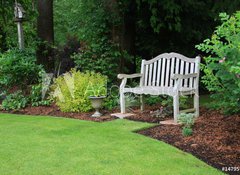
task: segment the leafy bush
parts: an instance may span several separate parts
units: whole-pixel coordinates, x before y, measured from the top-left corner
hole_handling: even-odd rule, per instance
[[[26,106],[28,102],[28,98],[23,95],[22,91],[17,91],[14,93],[6,96],[6,97],[3,101],[1,107],[2,109],[7,110],[13,110],[20,109],[26,107]]]
[[[186,114],[187,113],[181,113],[178,117],[178,121],[179,123],[184,125],[186,127],[192,127],[194,123],[195,119],[195,118],[194,114],[190,113]]]
[[[227,114],[240,113],[240,51],[239,47],[240,43],[240,11],[231,16],[230,16],[225,13],[221,13],[220,15],[222,23],[221,25],[217,27],[210,39],[206,39],[203,43],[196,46],[196,48],[210,55],[204,58],[206,65],[202,65],[202,68],[205,74],[202,79],[202,81],[210,92],[213,92],[214,108],[220,109]]]
[[[73,70],[55,79],[52,87],[53,91],[52,95],[56,101],[56,103],[63,112],[84,112],[88,111],[92,109],[91,104],[89,100],[89,86],[93,86],[97,84],[99,88],[100,86],[105,87],[105,91],[106,93],[106,89],[107,77],[102,75],[98,73],[90,72],[83,73],[74,69]]]
[[[39,72],[43,71],[42,67],[41,66],[36,64],[36,59],[35,54],[32,50],[27,50],[23,51],[15,49],[13,49],[1,54],[0,55],[0,88],[4,89],[7,88],[14,86],[20,86],[32,84],[38,82],[39,78]]]
[[[40,84],[36,84],[38,85],[33,85],[31,88],[31,92],[28,98],[29,98],[29,100],[32,106],[49,106],[51,104],[51,100],[47,99],[44,99],[42,95],[42,85]]]
[[[182,132],[183,136],[187,137],[192,135],[193,131],[192,128],[184,127],[183,126]]]
[[[189,114],[183,113],[181,113],[178,117],[178,122],[183,125],[183,127],[182,132],[184,136],[188,136],[192,135],[192,128],[194,124],[195,118],[194,114],[190,113]]]

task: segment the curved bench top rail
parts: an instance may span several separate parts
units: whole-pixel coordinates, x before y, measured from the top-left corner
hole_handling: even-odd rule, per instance
[[[196,62],[196,58],[190,58],[178,53],[170,52],[172,53],[165,53],[161,54],[156,57],[152,59],[147,61],[148,60],[144,60],[144,64],[147,65],[145,64],[150,64],[155,62],[162,58],[166,59],[170,59],[175,57],[179,59],[190,63],[194,63]]]

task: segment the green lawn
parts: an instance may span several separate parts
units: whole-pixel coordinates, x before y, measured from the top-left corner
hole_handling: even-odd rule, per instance
[[[131,131],[151,126],[150,124],[130,121],[126,120],[117,120],[103,123],[99,123],[70,119],[49,117],[24,116],[18,115],[0,114],[0,175],[33,175],[37,174],[44,175],[73,175],[77,174],[82,175],[150,175],[167,174],[188,175],[192,174],[207,175],[212,175],[220,174],[222,173],[194,157],[162,142],[137,134]]]

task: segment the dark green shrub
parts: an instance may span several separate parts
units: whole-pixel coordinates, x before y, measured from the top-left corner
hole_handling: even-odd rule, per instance
[[[24,86],[36,83],[39,81],[39,74],[42,70],[43,72],[42,66],[36,64],[36,60],[35,53],[31,50],[27,50],[23,51],[15,49],[13,49],[1,54],[0,55],[0,88],[5,89],[5,88],[9,88],[13,86]]]
[[[26,106],[28,103],[28,98],[23,95],[22,91],[17,91],[14,93],[6,96],[6,97],[3,101],[1,107],[2,109],[7,110],[13,110],[20,109],[26,107]]]
[[[211,106],[222,111],[227,114],[232,114],[240,112],[240,51],[239,47],[240,43],[240,11],[231,16],[230,16],[225,13],[221,13],[220,15],[222,23],[221,25],[217,27],[210,39],[206,39],[203,43],[196,46],[196,48],[206,53],[208,56],[204,57],[206,64],[202,65],[202,69],[205,74],[202,78],[202,82],[206,85],[207,89],[213,94],[212,97],[214,101]]]

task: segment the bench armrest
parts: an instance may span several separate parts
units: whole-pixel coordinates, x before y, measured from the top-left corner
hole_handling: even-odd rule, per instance
[[[186,79],[191,78],[195,78],[199,75],[196,73],[192,73],[190,74],[183,75],[179,74],[175,74],[170,78],[174,80],[181,79]]]
[[[133,78],[142,77],[142,74],[118,74],[117,78],[118,76],[118,79],[130,78]]]

